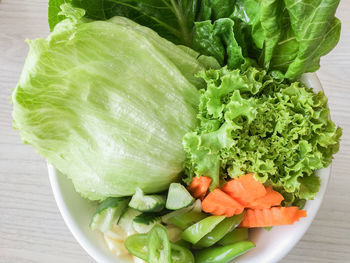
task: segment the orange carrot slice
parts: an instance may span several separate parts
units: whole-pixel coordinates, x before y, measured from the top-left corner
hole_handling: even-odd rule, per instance
[[[236,214],[239,214],[243,212],[244,208],[242,205],[225,193],[219,189],[214,190],[208,194],[202,202],[202,208],[204,212],[210,213],[214,215],[225,215],[228,217],[230,217]]]
[[[187,188],[192,195],[193,197],[203,199],[207,192],[209,188],[211,182],[211,178],[210,177],[200,176],[199,178],[197,177],[193,177],[192,181],[188,187]]]
[[[257,227],[265,227],[283,225],[288,225],[292,224],[297,221],[302,217],[306,217],[306,210],[299,210],[298,207],[271,207],[273,208],[261,209],[247,209],[247,210],[240,225],[240,227],[252,228]]]
[[[266,194],[266,190],[263,184],[254,178],[254,174],[250,173],[242,176],[236,179],[231,180],[222,187],[222,190],[228,194],[242,204],[246,206],[257,199],[262,197]]]
[[[262,197],[261,197],[250,203],[247,207],[254,209],[262,209],[269,208],[273,206],[279,206],[284,199],[282,195],[278,192],[273,190],[272,187],[266,187],[266,194]]]

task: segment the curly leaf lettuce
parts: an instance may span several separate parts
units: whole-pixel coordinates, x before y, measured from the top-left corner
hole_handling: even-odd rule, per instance
[[[132,195],[136,187],[140,187],[145,193],[164,191],[172,181],[178,180],[185,158],[182,142],[184,134],[194,129],[197,124],[196,116],[199,100],[198,79],[194,80],[193,73],[206,69],[197,53],[187,48],[181,48],[162,38],[150,29],[136,24],[126,18],[116,18],[106,21],[85,22],[79,19],[84,15],[84,10],[72,8],[69,4],[64,4],[61,14],[70,18],[60,22],[47,39],[28,40],[30,50],[18,84],[12,96],[14,126],[20,130],[20,135],[24,142],[32,145],[39,153],[64,174],[71,178],[77,191],[89,199],[100,200],[110,196],[119,196]]]
[[[317,192],[319,185],[319,178],[314,174],[315,170],[326,167],[330,164],[332,157],[338,150],[340,137],[342,132],[329,118],[329,110],[327,106],[327,99],[322,92],[316,94],[299,82],[291,83],[281,79],[277,80],[265,72],[251,67],[243,71],[224,68],[217,70],[211,70],[198,74],[207,82],[207,88],[201,91],[198,119],[201,125],[193,132],[187,133],[184,137],[183,142],[187,157],[185,164],[186,182],[190,182],[193,176],[210,176],[212,180],[212,188],[217,187],[222,179],[228,178],[234,178],[246,173],[254,172],[258,180],[292,194],[291,201],[302,199],[312,199]]]

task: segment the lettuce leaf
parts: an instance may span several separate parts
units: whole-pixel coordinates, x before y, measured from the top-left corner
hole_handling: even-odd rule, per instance
[[[303,0],[297,1],[289,0],[159,0],[50,0],[49,9],[49,20],[50,28],[53,29],[56,23],[64,18],[58,15],[59,5],[63,2],[71,2],[74,6],[86,9],[86,17],[97,20],[105,20],[115,16],[123,16],[133,20],[138,23],[153,29],[161,36],[175,43],[188,46],[207,56],[213,56],[222,66],[227,65],[229,69],[244,68],[250,65],[258,66],[284,78],[293,79],[299,78],[303,73],[316,71],[319,67],[320,58],[330,52],[339,41],[341,25],[340,21],[334,16],[339,0]]]
[[[245,70],[229,70],[225,67],[219,70],[210,70],[199,74],[207,83],[207,88],[201,90],[198,119],[201,125],[194,131],[187,133],[184,137],[183,142],[187,157],[185,164],[187,177],[184,182],[189,183],[194,175],[203,176],[208,176],[212,178],[212,188],[217,187],[224,178],[235,178],[245,173],[254,172],[257,179],[293,196],[289,198],[289,203],[302,199],[312,199],[317,192],[320,182],[314,171],[329,166],[333,155],[338,151],[340,137],[343,131],[329,119],[329,110],[327,106],[327,99],[322,92],[316,94],[299,82],[291,82],[281,79],[276,79],[266,72],[250,67]]]
[[[150,29],[136,24],[126,18],[114,18],[110,20],[87,22],[79,19],[84,15],[84,10],[64,4],[60,14],[69,17],[55,26],[55,30],[45,39],[28,40],[30,50],[18,84],[12,96],[14,126],[19,129],[22,140],[35,148],[37,152],[73,181],[76,190],[89,199],[100,200],[110,196],[119,196],[132,195],[138,186],[146,193],[165,191],[171,182],[179,180],[185,158],[182,142],[184,134],[194,129],[197,124],[196,116],[199,99],[200,80],[194,79],[193,74],[206,68],[201,61],[208,62],[207,58],[201,59],[196,52],[187,48],[179,47],[161,37]]]
[[[191,46],[192,36],[192,30],[195,17],[199,10],[200,1],[194,0],[179,1],[167,0],[91,0],[87,1],[83,0],[49,0],[49,21],[50,29],[53,30],[54,26],[61,20],[55,16],[59,11],[59,5],[63,2],[71,3],[76,7],[82,8],[86,10],[86,17],[96,20],[106,20],[116,16],[122,16],[134,20],[135,22],[148,27],[156,31],[161,36],[177,44],[181,44]]]

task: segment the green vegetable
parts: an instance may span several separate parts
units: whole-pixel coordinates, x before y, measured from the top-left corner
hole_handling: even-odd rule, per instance
[[[225,216],[209,216],[196,223],[192,225],[186,229],[184,231],[181,235],[181,238],[186,241],[191,242],[189,243],[195,244],[202,238],[207,234],[213,230],[219,223],[225,219]]]
[[[115,16],[123,16],[133,20],[138,23],[153,29],[159,33],[160,35],[177,44],[184,44],[191,45],[193,24],[195,17],[199,10],[201,1],[195,0],[186,1],[170,0],[117,0],[91,0],[87,1],[81,0],[49,0],[49,19],[50,29],[53,30],[54,26],[61,20],[65,18],[61,16],[56,17],[59,11],[59,6],[64,2],[72,3],[76,7],[84,8],[87,11],[86,16],[95,20],[105,20]]]
[[[201,212],[191,211],[189,212],[185,212],[174,216],[169,218],[168,221],[170,223],[184,230],[185,229],[197,222],[207,217],[207,215]]]
[[[173,211],[162,216],[162,222],[165,222],[163,223],[167,224],[169,223],[168,219],[175,216],[180,215],[184,213],[191,212],[200,212],[202,211],[201,200],[197,199],[194,203],[187,207],[185,207],[181,209]]]
[[[146,224],[147,225],[152,223],[156,221],[161,218],[159,213],[143,213],[137,216],[133,219],[134,222],[142,224]]]
[[[121,215],[127,207],[130,200],[130,198],[124,197],[110,197],[103,202],[99,205],[90,222],[90,228],[93,230],[99,229],[101,232],[105,232],[111,229],[114,223],[116,223]]]
[[[195,262],[194,257],[191,251],[188,249],[184,247],[177,244],[172,243],[171,246],[171,262],[174,263],[193,263]]]
[[[247,240],[248,238],[248,228],[237,228],[232,231],[228,233],[220,240],[219,240],[217,244],[224,246],[228,245],[241,241]]]
[[[132,224],[132,225],[136,232],[141,233],[148,233],[156,223],[161,223],[161,218],[159,214],[155,213],[142,213],[134,218]]]
[[[148,254],[147,241],[149,234],[135,234],[130,236],[126,239],[124,244],[127,250],[133,255],[143,260],[148,261]],[[193,255],[190,250],[186,248],[181,245],[170,243],[171,251],[171,263],[193,263],[194,259]],[[167,261],[158,261],[162,263]],[[164,232],[161,234],[165,234]]]
[[[177,46],[160,37],[150,29],[143,28],[133,22],[127,23],[125,18],[115,18],[110,21],[81,22],[80,18],[82,10],[73,9],[68,5],[63,5],[62,13],[69,17],[56,26],[54,31],[48,38],[29,41],[30,50],[18,84],[12,96],[14,127],[18,128],[23,141],[33,146],[41,156],[72,180],[77,191],[85,197],[94,200],[103,200],[111,196],[133,195],[137,186],[147,193],[161,192],[168,189],[170,183],[179,179],[179,174],[182,170],[185,156],[181,142],[183,135],[193,129],[197,123],[196,117],[199,93],[195,86],[198,82],[186,78],[184,72],[202,71],[206,67],[199,62],[197,53]]]
[[[192,204],[195,200],[187,190],[184,186],[179,183],[171,183],[168,192],[166,203],[166,208],[172,210],[177,210],[188,206]]]
[[[199,107],[199,114],[200,126],[193,132],[187,133],[184,137],[184,146],[187,153],[187,160],[185,164],[187,177],[186,182],[190,183],[193,176],[209,175],[212,179],[211,189],[217,187],[222,179],[228,176],[232,178],[254,171],[256,179],[292,194],[297,198],[312,199],[318,191],[320,180],[315,174],[315,170],[326,167],[331,163],[332,155],[338,151],[340,137],[343,131],[329,119],[329,110],[327,106],[327,99],[322,92],[316,94],[299,82],[291,83],[282,79],[276,79],[264,71],[251,67],[244,71],[236,70],[231,71],[226,68],[219,70],[210,70],[199,74],[207,82],[207,88],[202,91]]]
[[[148,263],[168,263],[172,262],[171,257],[171,251],[170,242],[168,237],[168,233],[165,227],[159,224],[156,224],[151,230],[148,234],[147,241],[148,259]]]
[[[213,245],[220,240],[227,234],[230,232],[239,225],[243,218],[244,214],[244,212],[242,213],[225,219],[217,225],[216,225],[214,229],[202,238],[200,240],[196,245],[198,247],[209,247]]]
[[[174,243],[185,248],[190,249],[192,245],[190,245],[192,244],[184,240],[180,239]]]
[[[316,71],[319,67],[320,57],[325,55],[333,49],[338,42],[340,35],[341,23],[334,15],[340,0],[301,0],[296,3],[294,0],[212,0],[191,0],[187,1],[171,0],[149,0],[145,1],[137,0],[92,0],[88,1],[78,0],[50,0],[49,11],[49,21],[51,30],[63,17],[58,15],[59,6],[63,1],[71,2],[74,6],[84,8],[87,12],[85,17],[98,20],[105,20],[114,16],[125,16],[140,24],[151,28],[173,43],[186,45],[196,50],[202,54],[215,57],[223,66],[227,64],[230,69],[244,67],[248,65],[257,65],[278,75],[291,79],[297,79],[302,73]]]
[[[129,203],[129,207],[130,207],[142,212],[157,212],[162,211],[164,207],[166,202],[166,197],[163,195],[144,195],[141,189],[140,188],[136,188],[136,192],[135,193],[132,197],[130,202]]]
[[[245,253],[254,247],[255,247],[254,243],[249,241],[241,241],[233,244],[220,247],[213,247],[198,251],[195,255],[195,262],[198,263],[228,263],[230,262],[237,257]]]
[[[129,235],[135,231],[133,224],[133,220],[138,216],[142,213],[141,212],[132,208],[128,207],[125,211],[121,216],[118,222],[118,225],[124,230],[127,235]]]
[[[129,253],[143,260],[147,261],[148,258],[147,253],[147,238],[148,238],[147,234],[133,234],[135,235],[128,236],[124,243],[125,248],[129,251]]]

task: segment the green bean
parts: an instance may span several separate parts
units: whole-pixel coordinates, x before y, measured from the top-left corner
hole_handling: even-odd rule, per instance
[[[195,244],[203,237],[214,229],[219,223],[225,219],[225,216],[209,216],[196,223],[192,225],[186,229],[184,231],[181,235],[181,238],[186,241],[191,242],[189,243]]]
[[[203,213],[194,211],[190,211],[190,212],[177,215],[168,219],[168,220],[170,223],[175,225],[183,230],[194,224],[199,221],[207,217],[207,215]]]
[[[227,233],[222,239],[218,241],[218,244],[223,245],[223,246],[235,243],[241,241],[247,240],[248,238],[248,228],[239,228],[235,229],[231,232]]]
[[[235,258],[245,253],[252,248],[255,247],[255,243],[248,241],[241,241],[230,245],[219,247],[213,247],[198,251],[195,255],[195,262],[198,263],[227,263],[234,259]]]
[[[221,239],[239,225],[243,218],[244,214],[245,213],[240,213],[242,214],[237,215],[227,218],[221,222],[210,232],[202,238],[199,242],[195,244],[198,247],[209,247],[213,245]]]

